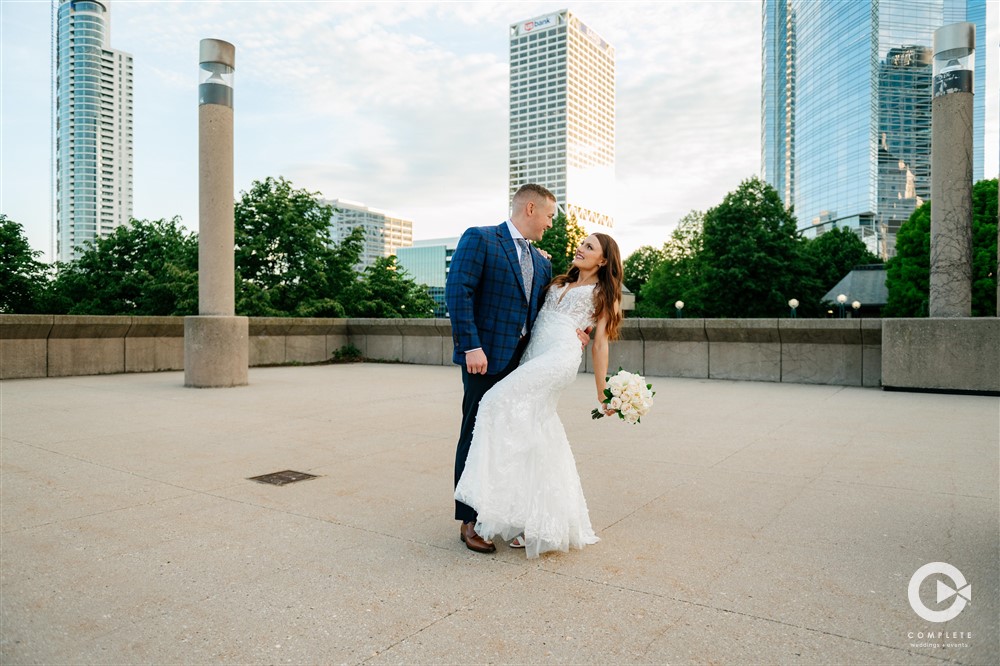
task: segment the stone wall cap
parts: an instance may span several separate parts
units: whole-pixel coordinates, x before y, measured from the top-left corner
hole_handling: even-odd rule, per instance
[[[705,325],[705,320],[696,318],[686,319],[678,319],[642,319],[638,320],[643,339],[652,341],[657,340],[681,342],[706,342]]]
[[[781,343],[798,344],[862,344],[860,319],[782,319],[777,322]]]
[[[778,319],[770,318],[766,319],[705,319],[706,336],[709,342],[740,342],[779,343]]]
[[[882,340],[882,334],[883,328],[882,319],[861,319],[861,331],[863,344],[868,345],[880,345]]]
[[[295,325],[291,319],[282,317],[253,317],[249,319],[249,333],[251,336],[256,335],[265,335],[274,336],[287,335],[289,330]]]
[[[398,323],[403,320],[391,319],[367,318],[351,318],[347,323],[349,331],[353,334],[386,335],[399,335]]]
[[[53,327],[48,337],[58,339],[105,338],[124,338],[132,324],[132,317],[126,316],[63,315],[53,315]]]
[[[624,318],[619,329],[619,340],[624,341],[639,341],[643,340],[640,321],[641,320],[629,318]],[[593,337],[593,330],[591,334]]]
[[[2,314],[0,318],[0,339],[43,339],[48,337],[54,322],[54,315],[36,315]]]
[[[334,335],[347,333],[347,319],[327,318],[288,318],[287,321],[286,335],[297,336]]]
[[[413,318],[411,319],[401,319],[397,324],[397,328],[401,334],[406,335],[425,336],[429,337],[442,335],[435,319],[429,318]]]
[[[184,320],[180,317],[158,316],[143,316],[141,317],[133,317],[131,325],[125,337],[184,337]]]

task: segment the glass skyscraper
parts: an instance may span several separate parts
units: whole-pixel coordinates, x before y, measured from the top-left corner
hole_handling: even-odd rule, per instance
[[[133,67],[131,54],[110,49],[110,0],[59,0],[58,7],[53,5],[55,23],[53,71],[53,146],[55,241],[55,257],[66,263],[78,257],[77,248],[98,237],[104,237],[131,219],[133,206]]]
[[[764,0],[762,16],[762,83],[761,162],[762,178],[778,191],[787,206],[793,206],[800,230],[811,237],[837,227],[854,229],[874,253],[886,258],[894,255],[896,230],[930,194],[931,79],[934,31],[946,24],[972,19],[985,0],[853,0],[847,3],[810,0]],[[977,178],[982,178],[983,122],[974,126]],[[976,71],[976,87],[985,79],[985,72]],[[977,109],[983,109],[984,94],[976,98]],[[985,9],[981,10],[982,30],[985,34]],[[989,47],[984,38],[976,53]]]
[[[523,184],[532,182],[544,185],[556,195],[558,207],[589,229],[597,225],[613,226],[615,143],[615,49],[568,10],[557,12],[510,25],[510,138],[509,186],[511,195]]]

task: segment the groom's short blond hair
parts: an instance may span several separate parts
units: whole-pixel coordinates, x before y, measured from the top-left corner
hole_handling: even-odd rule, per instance
[[[512,210],[516,211],[524,206],[527,202],[532,200],[539,201],[546,199],[555,202],[556,198],[554,194],[542,185],[532,183],[528,183],[521,186],[513,195],[511,204]]]

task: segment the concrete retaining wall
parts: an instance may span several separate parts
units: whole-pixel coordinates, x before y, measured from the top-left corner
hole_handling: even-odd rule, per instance
[[[750,319],[746,320],[628,319],[623,323],[620,340],[611,345],[609,370],[621,367],[652,376],[661,376],[863,386],[1000,392],[1000,320],[993,318],[970,319]],[[39,315],[0,315],[0,379],[184,369],[183,317],[83,317]],[[448,319],[323,319],[251,318],[249,360],[251,366],[323,362],[348,343],[358,348],[365,358],[384,361],[450,366],[452,355],[451,327]],[[581,362],[581,371],[592,371],[589,347]]]
[[[48,336],[51,331],[55,317],[51,315],[0,315],[0,379],[42,377],[48,376]]]
[[[126,371],[125,358],[125,337],[131,327],[132,317],[80,316],[53,316],[53,324],[48,336],[47,355],[48,376],[54,377],[63,376],[122,373]]]
[[[709,347],[703,319],[640,319],[640,331],[644,341],[644,364],[645,372],[653,376],[664,376],[694,378],[709,378]]]
[[[887,388],[937,390],[952,390],[1000,393],[1000,318],[922,318],[918,319],[884,319],[882,351],[882,381]]]
[[[782,382],[831,384],[853,386],[864,386],[864,364],[861,325],[862,319],[810,320],[789,320],[778,320],[780,347],[780,370]]]
[[[709,378],[718,379],[768,381],[776,382],[781,381],[781,347],[777,320],[767,319],[725,320],[705,320],[706,336],[709,342]]]
[[[348,343],[348,333],[347,320],[342,319],[261,317],[249,319],[249,365],[253,367],[271,365],[282,365],[296,363],[317,363],[329,360],[335,351]]]
[[[184,361],[184,319],[180,317],[134,317],[124,339],[125,358],[124,363],[127,372],[146,372],[183,369]]]
[[[145,372],[184,369],[184,317],[113,317],[26,315],[0,315],[0,379]],[[331,358],[334,351],[348,344],[347,319],[308,319],[252,318],[250,322],[249,363],[254,366],[323,362]]]

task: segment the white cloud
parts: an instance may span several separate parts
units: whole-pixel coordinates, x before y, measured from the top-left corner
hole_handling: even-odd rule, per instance
[[[507,31],[510,23],[564,8],[557,2],[359,2],[115,2],[112,6],[112,47],[133,53],[135,60],[135,215],[153,218],[182,214],[188,227],[197,228],[197,115],[195,86],[199,40],[204,37],[223,38],[236,44],[236,188],[247,189],[252,179],[283,175],[301,187],[399,212],[415,219],[417,237],[458,234],[466,225],[492,223],[506,215],[507,107]],[[718,195],[756,169],[755,112],[740,118],[748,104],[728,103],[705,107],[703,95],[725,89],[756,104],[757,83],[747,86],[743,78],[759,76],[755,63],[734,76],[732,62],[745,46],[735,35],[756,35],[756,2],[721,7],[702,3],[615,3],[582,3],[573,11],[616,46],[618,82],[618,180],[622,194],[618,231],[625,237],[632,221],[656,219],[664,231],[690,208],[708,206],[704,198]],[[729,159],[735,174],[717,167],[720,140],[736,156],[750,152],[750,159]],[[47,151],[47,132],[35,139]]]
[[[691,209],[708,209],[759,168],[760,3],[755,0],[723,2],[543,2],[112,2],[112,47],[133,53],[135,60],[135,215],[152,219],[180,214],[189,228],[197,228],[197,59],[200,38],[223,38],[236,44],[236,188],[245,191],[254,179],[282,175],[303,188],[389,210],[413,219],[417,238],[458,235],[466,225],[497,223],[507,212],[508,25],[567,7],[616,47],[618,236],[622,250],[663,242],[676,222]],[[4,169],[3,209],[27,226],[34,246],[48,250],[48,5],[3,2]],[[31,75],[11,65],[16,61],[46,63]]]

